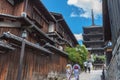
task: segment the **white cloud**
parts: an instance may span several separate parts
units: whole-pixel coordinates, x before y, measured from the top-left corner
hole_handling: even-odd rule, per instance
[[[91,16],[91,9],[93,9],[95,17],[96,17],[102,14],[102,4],[101,0],[68,0],[67,3],[68,5],[72,5],[78,8],[83,10],[83,13],[79,14],[80,17],[90,18]]]
[[[77,41],[83,40],[82,33],[78,34],[74,34],[75,38],[76,36]]]
[[[71,17],[78,17],[80,15],[78,15],[74,12],[72,12],[70,16]]]

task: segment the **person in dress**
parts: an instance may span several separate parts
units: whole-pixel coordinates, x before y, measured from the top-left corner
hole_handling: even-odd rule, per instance
[[[67,64],[66,67],[66,76],[67,80],[71,80],[72,70],[72,65],[71,64]]]
[[[75,80],[79,80],[80,69],[81,69],[79,64],[74,64],[73,67],[73,71],[75,79]]]

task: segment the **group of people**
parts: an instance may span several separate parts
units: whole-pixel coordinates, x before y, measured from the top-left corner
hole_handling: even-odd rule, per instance
[[[89,61],[85,61],[84,64],[84,68],[86,73],[88,69],[89,73],[90,73],[92,67],[92,63]]]
[[[66,67],[66,74],[67,80],[71,80],[72,72],[74,74],[75,80],[79,80],[80,69],[81,69],[79,65],[78,64],[74,64],[72,68],[72,65],[71,64],[67,64]]]

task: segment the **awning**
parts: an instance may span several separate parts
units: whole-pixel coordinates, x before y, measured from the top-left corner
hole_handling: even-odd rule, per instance
[[[25,25],[29,27],[30,25],[32,30],[33,29],[37,32],[39,32],[39,35],[37,36],[42,36],[44,39],[52,44],[56,43],[50,38],[49,37],[49,36],[45,34],[47,33],[45,33],[37,26],[29,19],[26,17],[19,16],[15,16],[7,14],[0,14],[0,18],[8,18],[12,20],[14,20],[18,21],[16,20],[20,21],[20,22],[25,24]],[[27,27],[26,26],[26,28],[27,28]]]
[[[0,41],[0,50],[3,50],[1,51],[6,50],[15,50],[15,48],[14,48],[10,45],[2,41]]]
[[[47,54],[52,54],[52,52],[46,49],[39,45],[37,45],[26,40],[13,34],[5,32],[4,34],[3,32],[3,34],[0,38],[3,39],[9,40],[10,43],[13,43],[20,46],[22,45],[22,41],[24,40],[26,45],[26,47],[34,49],[36,49],[43,52]]]
[[[54,52],[61,55],[66,56],[68,56],[68,53],[64,52],[65,51],[60,50],[54,46],[48,43],[47,43],[43,46],[46,48],[47,48],[53,52]]]

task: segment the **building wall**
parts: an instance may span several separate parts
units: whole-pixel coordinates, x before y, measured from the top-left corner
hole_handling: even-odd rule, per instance
[[[18,69],[19,57],[19,53],[17,52],[20,52],[20,49],[17,50],[13,52],[15,53],[11,52],[7,52],[4,54],[0,54],[0,80],[16,80],[16,78],[17,74],[16,74]]]
[[[40,76],[44,77],[43,76],[47,77],[48,73],[52,71],[55,72],[61,73],[65,72],[65,67],[67,63],[67,58],[66,56],[62,56],[58,54],[60,52],[55,53],[53,52],[54,54],[53,55],[51,54],[53,57],[46,55],[41,55],[45,53],[39,51],[35,51],[37,50],[30,48],[32,49],[27,48],[26,47],[25,52],[23,67],[22,74],[23,74],[21,78],[23,78],[20,80],[32,80],[37,78],[38,80]],[[7,52],[4,54],[0,53],[0,80],[16,80],[18,69],[18,68],[20,57],[21,48],[20,47],[22,46],[17,46],[20,48],[14,47],[16,48],[15,51],[9,52],[5,51]],[[21,36],[22,30],[20,28],[10,27],[4,27],[0,26],[0,34],[1,36],[4,32],[8,32],[8,31],[13,34],[19,37]],[[27,40],[31,42],[31,43],[35,43],[37,42],[36,39],[29,34],[27,38]],[[9,43],[9,40],[8,41]]]
[[[120,1],[118,0],[108,0],[108,10],[110,18],[110,24],[112,32],[112,40],[113,44],[115,44],[118,37],[120,33],[120,29],[119,25],[120,27],[119,21],[120,23],[119,13],[120,15]]]
[[[13,6],[9,4],[6,0],[1,0],[0,3],[0,13],[11,14],[13,14],[14,8]]]
[[[42,76],[43,76],[47,77],[48,73],[52,71],[60,73],[65,72],[64,70],[67,63],[67,59],[69,59],[65,56],[60,55],[61,53],[58,55],[59,52],[53,52],[54,54],[52,55],[53,57],[46,55],[42,55],[45,53],[37,51],[34,49],[30,49],[26,47],[25,52],[24,60],[23,64],[22,75],[21,80],[37,80]],[[7,52],[7,50],[5,54],[1,54],[0,52],[0,80],[16,80],[18,71],[19,62],[20,58],[21,46],[17,46],[19,47],[14,47],[16,48],[15,50],[11,52]],[[11,15],[20,16],[23,11],[24,5],[22,2],[14,6],[13,6],[4,0],[0,0],[0,13],[5,14]],[[48,29],[48,25],[49,25],[45,19],[41,18],[42,14],[41,16],[38,12],[36,13],[32,12],[27,12],[28,16],[27,16],[30,20],[34,22],[35,19],[35,23],[38,27],[40,29],[46,33],[47,33]],[[16,27],[9,26],[11,27],[5,26],[0,26],[0,35],[1,35],[5,32],[9,32],[19,37],[21,37],[22,29],[21,27],[23,26],[23,25],[19,27],[16,26]],[[9,22],[11,23],[17,21],[21,23],[25,23],[16,19],[0,17],[1,21],[4,22]],[[37,41],[38,40],[29,33],[28,34],[27,40],[31,42],[32,43],[36,43]],[[27,8],[30,10],[33,10],[33,8],[29,6],[31,5],[29,4],[27,5],[31,8]],[[38,25],[42,25],[43,26],[38,26]],[[40,18],[40,22],[39,20]],[[36,22],[37,21],[39,22]],[[44,23],[41,23],[42,22]],[[39,23],[41,24],[38,24]],[[9,43],[9,40],[8,41]]]
[[[24,10],[24,2],[22,2],[20,3],[15,5],[15,6],[13,10],[15,11],[13,11],[13,15],[17,16],[21,16],[21,15]]]
[[[108,6],[108,14],[105,15],[109,15],[110,20],[110,24],[112,37],[111,36],[112,40],[112,49],[113,47],[112,56],[113,56],[111,61],[107,68],[107,80],[120,80],[120,46],[119,48],[120,44],[120,34],[119,36],[120,32],[120,23],[119,25],[120,21],[120,17],[119,19],[120,13],[120,0],[106,0],[107,2],[107,4],[102,7],[104,7]]]
[[[21,80],[34,80],[38,79],[37,80],[44,77],[46,78],[49,72],[54,71],[52,72],[57,72],[61,73],[65,72],[64,69],[67,63],[66,59],[63,57],[58,55],[57,60],[58,58],[57,62],[55,59],[57,54],[52,55],[54,56],[53,60],[54,59],[52,62],[51,57],[51,56],[42,55],[40,54],[45,54],[40,52],[39,52],[35,50],[33,50],[26,48],[25,50],[25,54],[23,64],[22,75]],[[19,61],[20,57],[20,48],[15,49],[17,50],[11,52],[7,52],[4,54],[0,54],[0,80],[16,80],[18,72]]]
[[[23,11],[24,3],[22,1],[20,4],[14,5],[10,4],[7,0],[1,0],[0,3],[0,13],[7,14],[20,16]]]
[[[46,18],[45,17],[38,8],[37,6],[36,8],[36,4],[33,3],[29,0],[28,3],[26,12],[29,18],[33,21],[34,21],[34,22],[40,29],[46,33],[48,32],[49,23],[48,23]],[[45,12],[44,14],[46,14]]]
[[[113,56],[110,63],[107,67],[107,80],[119,80],[120,78],[119,74],[120,76],[120,46],[119,48],[120,44],[120,35],[117,40],[117,43],[113,45],[116,45],[113,47],[112,56]]]
[[[120,80],[120,61],[119,63],[120,59],[120,52],[119,52],[113,57],[112,58],[112,59],[110,63],[107,68],[107,79],[105,80]],[[119,48],[119,50],[120,50],[120,49]]]

